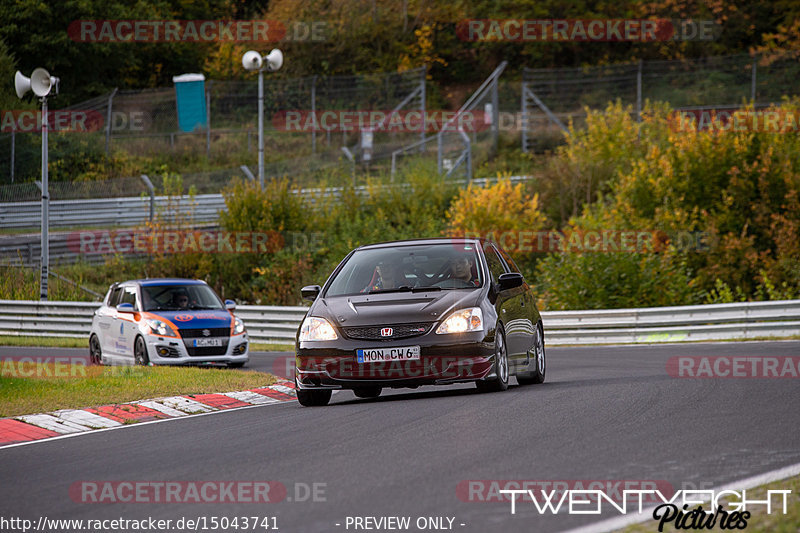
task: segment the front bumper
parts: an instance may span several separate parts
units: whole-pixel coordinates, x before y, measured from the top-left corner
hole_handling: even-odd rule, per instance
[[[149,334],[144,336],[150,362],[159,365],[182,365],[208,363],[240,364],[249,362],[249,347],[250,343],[247,333],[228,337],[220,337],[227,345],[216,350],[206,350],[212,354],[205,354],[201,351],[193,350],[195,354],[191,355],[186,345],[195,339],[172,338]]]
[[[302,342],[297,345],[295,374],[297,387],[301,389],[350,389],[368,386],[393,387],[416,387],[422,385],[435,385],[477,381],[493,377],[494,353],[494,339],[486,336],[484,332],[470,333],[444,336],[431,333],[417,337],[390,341],[362,341],[343,339],[327,342]],[[360,363],[356,359],[356,349],[403,347],[420,345],[420,360]]]

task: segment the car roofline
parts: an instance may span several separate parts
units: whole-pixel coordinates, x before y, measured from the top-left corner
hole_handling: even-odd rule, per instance
[[[485,241],[481,238],[455,237],[436,237],[438,238],[416,239],[412,239],[389,241],[358,246],[355,250],[375,249],[396,246],[429,245],[446,244],[460,243],[481,244]]]

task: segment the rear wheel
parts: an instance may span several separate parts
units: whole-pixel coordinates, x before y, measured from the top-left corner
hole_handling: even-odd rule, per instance
[[[144,366],[149,365],[149,358],[144,341],[142,337],[137,337],[135,342],[134,351],[134,361],[135,365]]]
[[[545,381],[546,369],[546,360],[543,327],[540,322],[537,326],[534,342],[535,363],[535,371],[517,374],[517,379],[520,385],[535,384],[540,384]]]
[[[332,391],[330,390],[321,390],[297,389],[296,391],[298,400],[300,404],[306,407],[323,406],[327,405],[331,397]]]
[[[495,351],[494,372],[496,377],[488,381],[477,381],[476,386],[480,392],[497,392],[506,390],[508,388],[509,374],[509,365],[504,333],[502,326],[498,326],[495,337]]]
[[[99,340],[96,335],[92,334],[90,337],[89,343],[90,363],[94,365],[98,365],[102,364],[102,353]]]
[[[352,390],[356,397],[363,398],[375,398],[381,395],[382,389],[381,387],[374,386],[372,387],[363,387]]]

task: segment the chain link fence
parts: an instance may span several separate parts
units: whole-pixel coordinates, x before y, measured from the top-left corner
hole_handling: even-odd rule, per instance
[[[764,107],[781,102],[782,97],[800,95],[800,64],[796,59],[786,57],[770,58],[746,55],[734,55],[677,61],[643,61],[634,63],[573,68],[543,69],[524,68],[522,74],[522,148],[526,151],[539,151],[563,140],[563,135],[571,121],[577,127],[582,127],[586,118],[585,108],[602,109],[610,102],[618,100],[636,113],[640,112],[646,100],[665,102],[675,109],[698,108],[735,108],[751,102],[757,107]]]
[[[49,149],[51,162],[89,160],[118,151],[139,155],[166,154],[170,156],[204,155],[211,161],[231,161],[252,166],[256,165],[258,130],[258,85],[256,81],[210,81],[205,82],[208,127],[185,133],[179,129],[175,88],[112,92],[57,111],[56,120],[51,119]],[[365,158],[360,127],[348,120],[359,113],[425,108],[425,68],[400,73],[283,79],[264,77],[265,175],[305,172],[349,162],[340,149],[345,146],[360,162],[387,157],[393,146],[401,145],[419,136],[411,131],[374,132]],[[15,127],[5,126],[0,134],[0,184],[34,180],[40,174],[41,136],[37,111],[15,114]],[[336,111],[327,124],[319,124],[322,113]],[[59,180],[58,168],[51,169],[51,180]],[[56,99],[51,102],[51,108],[58,106]]]

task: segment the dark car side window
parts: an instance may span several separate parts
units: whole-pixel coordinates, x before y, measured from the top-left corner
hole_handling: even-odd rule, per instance
[[[497,251],[505,262],[511,272],[521,272],[516,264],[506,251],[501,248],[497,248]]]
[[[484,249],[484,251],[489,269],[493,282],[497,283],[500,275],[506,272],[505,268],[493,245],[487,244]]]

